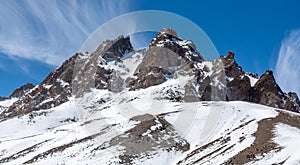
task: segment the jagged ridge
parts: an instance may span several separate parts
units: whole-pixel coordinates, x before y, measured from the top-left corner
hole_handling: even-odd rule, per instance
[[[298,96],[294,93],[284,93],[277,84],[271,71],[267,71],[257,80],[253,74],[244,72],[234,59],[234,54],[231,50],[227,55],[213,61],[205,61],[204,59],[196,49],[195,45],[190,41],[179,38],[174,30],[166,28],[161,30],[151,42],[148,49],[145,53],[142,61],[137,67],[133,75],[129,75],[126,79],[120,77],[118,70],[107,67],[108,62],[122,63],[122,57],[126,54],[134,52],[129,37],[125,37],[121,36],[115,40],[108,40],[101,44],[96,51],[90,54],[82,53],[77,53],[48,75],[43,82],[28,91],[24,90],[13,94],[21,98],[17,101],[1,114],[1,118],[13,117],[42,109],[48,109],[59,105],[69,100],[73,93],[77,96],[82,96],[84,92],[89,92],[89,88],[106,89],[116,92],[122,91],[125,85],[130,90],[135,90],[160,84],[170,79],[182,76],[190,76],[185,85],[185,90],[183,98],[178,100],[182,100],[186,102],[218,100],[223,100],[232,101],[237,100],[253,102],[274,107],[287,109],[299,113],[300,107]],[[91,77],[85,80],[87,75]],[[251,84],[251,80],[257,82]]]

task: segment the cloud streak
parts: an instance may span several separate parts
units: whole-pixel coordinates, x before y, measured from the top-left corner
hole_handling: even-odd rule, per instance
[[[299,29],[291,31],[288,35],[286,35],[281,44],[275,70],[275,75],[278,81],[278,84],[286,91],[293,91],[297,92],[298,96],[300,93],[300,43],[300,29]]]
[[[80,50],[82,44],[91,33],[104,22],[112,18],[129,11],[129,4],[124,1],[109,0],[95,1],[97,0],[85,1],[55,1],[51,0],[39,1],[24,0],[26,1],[11,0],[9,1],[2,1],[0,7],[0,52],[12,56],[36,60],[43,62],[50,65],[56,66],[60,65],[63,61],[74,53]]]

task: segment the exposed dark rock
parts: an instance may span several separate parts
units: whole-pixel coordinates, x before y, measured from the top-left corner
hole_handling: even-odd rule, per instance
[[[165,75],[169,75],[170,74],[168,71],[158,67],[153,66],[149,66],[149,67],[142,68],[140,69],[136,79],[127,80],[129,85],[130,85],[130,90],[133,90],[141,88],[147,88],[151,86],[156,85],[163,83],[166,79]]]
[[[105,50],[105,53],[101,55],[107,62],[109,61],[118,60],[126,54],[129,53],[133,52],[134,50],[131,44],[129,36],[125,37],[123,36],[119,36],[117,39],[113,40],[107,40],[100,46],[98,48],[95,52],[95,54],[98,54],[104,50]]]
[[[170,72],[174,72],[179,66],[181,63],[181,59],[180,61],[179,55],[170,50],[166,48],[156,47],[150,47],[147,51],[144,58],[141,63],[140,63],[136,69],[135,74],[138,74],[140,70],[140,69],[150,67],[159,67],[169,71]]]
[[[178,38],[176,33],[173,29],[167,28],[161,30],[157,35],[151,42],[144,58],[140,65],[136,68],[135,74],[138,78],[128,78],[126,81],[127,86],[129,86],[131,90],[142,88],[147,88],[147,87],[160,84],[167,80],[167,78],[172,78],[175,71],[181,69],[188,70],[194,67],[194,62],[199,62],[203,60],[202,56],[197,52],[195,46],[191,41],[183,40],[180,38]]]
[[[0,96],[0,101],[3,101],[10,98],[7,97],[4,97]]]
[[[161,30],[157,35],[151,42],[149,46],[151,47],[153,46],[160,47],[168,49],[172,51],[183,58],[185,60],[192,62],[196,61],[199,62],[204,60],[203,58],[198,51],[197,51],[195,46],[192,41],[186,40],[184,40],[178,37],[176,32],[172,29],[168,28],[165,28]]]
[[[236,62],[234,58],[235,54],[231,51],[229,51],[226,56],[221,56],[219,60],[212,61],[213,66],[212,71],[212,75],[205,77],[205,73],[210,72],[207,66],[204,66],[202,70],[198,70],[196,75],[197,83],[199,84],[198,93],[203,101],[213,101],[211,100],[220,101],[231,101],[235,100],[250,101],[251,87],[250,80],[245,74],[240,66]]]
[[[133,160],[138,158],[141,159],[145,157],[145,155],[149,155],[160,154],[156,151],[158,147],[165,152],[170,152],[175,151],[180,152],[184,152],[190,149],[190,144],[177,133],[173,126],[162,117],[158,116],[154,116],[149,114],[142,115],[136,116],[129,120],[140,122],[133,127],[133,128],[118,136],[112,138],[109,143],[109,146],[114,146],[119,145],[124,148],[123,153],[119,156],[121,164],[132,164]]]
[[[8,97],[1,97],[0,95],[0,101],[1,101],[12,98],[19,98],[29,91],[31,89],[35,86],[34,85],[30,83],[26,83],[28,84],[23,85],[20,87],[14,90],[10,96]]]
[[[254,85],[253,102],[257,103],[274,107],[279,108],[283,108],[284,100],[285,100],[285,96],[283,92],[279,86],[277,84],[273,76],[273,72],[269,70],[267,70],[260,78],[256,84]]]
[[[227,77],[236,78],[238,78],[235,76],[239,76],[244,74],[244,73],[242,69],[236,62],[234,58],[234,53],[231,51],[229,51],[225,57],[221,56],[220,58],[223,63],[225,71]]]
[[[299,114],[300,110],[300,102],[298,97],[296,93],[292,92],[289,92],[287,95],[287,99],[283,107],[283,109],[290,110],[294,112],[298,112]]]
[[[67,101],[71,94],[71,85],[72,81],[73,69],[77,55],[75,55],[63,63],[62,66],[55,70],[50,73],[43,82],[35,87],[29,92],[22,96],[5,111],[1,116],[3,115],[7,117],[11,117],[28,113],[34,111],[42,109],[48,109],[59,105]]]
[[[13,91],[13,92],[10,96],[10,98],[16,97],[19,98],[29,91],[31,89],[35,86],[34,85],[30,83],[28,83],[20,87]]]
[[[227,100],[231,101],[236,100],[246,101],[250,101],[250,93],[251,87],[249,78],[246,76],[243,76],[239,77],[234,77],[233,80],[228,82],[227,87]]]
[[[95,88],[98,89],[106,89],[108,88],[108,84],[107,84],[113,71],[109,69],[105,69],[104,67],[98,66],[97,69],[95,77]]]
[[[251,88],[250,80],[245,74],[241,67],[237,64],[234,58],[235,54],[231,51],[229,51],[225,57],[220,57],[224,65],[225,74],[227,78],[226,91],[226,100],[230,101],[237,100],[246,101],[250,101],[250,92],[249,92]]]

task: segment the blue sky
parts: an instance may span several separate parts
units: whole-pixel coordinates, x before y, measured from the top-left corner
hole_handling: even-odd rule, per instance
[[[0,96],[7,96],[17,87],[27,82],[38,83],[44,79],[48,73],[58,66],[66,59],[79,50],[86,39],[94,30],[108,20],[125,13],[142,10],[162,10],[172,12],[183,16],[194,22],[206,32],[215,45],[221,55],[232,49],[235,53],[238,64],[242,66],[245,71],[250,71],[261,75],[266,69],[273,69],[278,82],[284,90],[291,90],[300,92],[300,69],[298,65],[300,61],[299,55],[300,51],[300,9],[299,11],[300,1],[295,0],[275,1],[235,1],[231,0],[223,1],[194,0],[190,1],[174,0],[170,1],[152,0],[135,0],[127,1],[123,0],[81,1],[60,1],[48,0],[44,1],[32,0],[2,0],[0,6]]]

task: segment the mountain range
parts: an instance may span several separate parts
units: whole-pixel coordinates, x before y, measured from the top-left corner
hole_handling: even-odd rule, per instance
[[[80,163],[87,164],[237,164],[270,164],[274,163],[283,164],[300,163],[300,158],[297,153],[295,146],[300,145],[298,138],[300,134],[300,102],[296,93],[282,91],[274,77],[272,71],[268,70],[260,77],[254,73],[246,72],[237,64],[234,52],[230,51],[225,55],[213,60],[206,60],[196,48],[192,41],[180,38],[174,29],[164,28],[158,32],[146,49],[134,50],[128,36],[121,36],[113,40],[105,40],[93,53],[81,52],[77,53],[64,62],[61,66],[51,72],[40,84],[34,85],[29,83],[17,89],[8,97],[0,97],[0,163],[17,164],[62,164]]]

